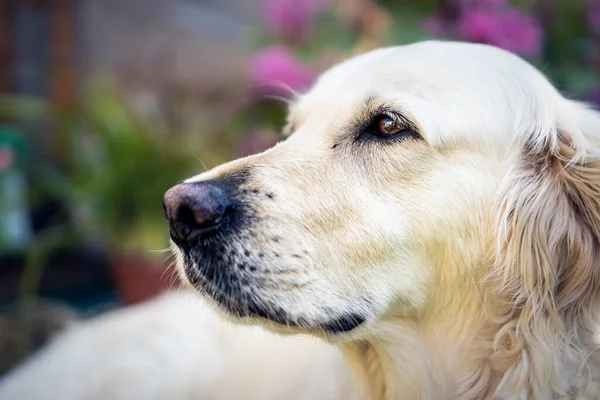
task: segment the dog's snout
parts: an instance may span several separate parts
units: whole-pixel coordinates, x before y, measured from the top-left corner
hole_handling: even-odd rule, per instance
[[[193,183],[183,183],[175,186],[167,191],[163,199],[163,209],[166,217],[170,223],[172,236],[178,240],[192,241],[200,234],[214,231],[232,207],[232,203],[223,189],[211,182],[195,182]]]

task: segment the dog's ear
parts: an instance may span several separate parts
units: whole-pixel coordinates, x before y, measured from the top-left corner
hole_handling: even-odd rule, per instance
[[[600,155],[595,147],[600,135],[600,115],[581,104],[561,99],[564,103],[561,107],[562,115],[554,115],[551,128],[522,138],[516,169],[508,173],[508,180],[502,191],[495,272],[500,293],[510,305],[504,316],[503,326],[496,340],[498,353],[502,352],[500,343],[506,344],[508,335],[513,357],[511,365],[505,373],[499,391],[515,398],[551,398],[555,395],[567,394],[576,383],[572,379],[583,378],[583,370],[590,348],[590,335],[600,303]],[[570,371],[576,375],[565,375],[563,371]]]

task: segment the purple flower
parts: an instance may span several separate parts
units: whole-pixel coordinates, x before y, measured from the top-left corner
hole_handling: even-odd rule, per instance
[[[318,15],[328,4],[329,0],[262,0],[261,14],[264,24],[271,33],[288,39],[305,39],[313,29],[315,20]]]
[[[509,0],[450,0],[452,5],[460,8],[465,10],[470,9],[497,9],[504,8],[508,6]]]
[[[597,89],[589,95],[588,101],[592,104],[595,109],[600,110],[600,89]]]
[[[589,27],[595,34],[600,34],[600,0],[589,0],[589,9],[587,14]]]
[[[295,91],[306,89],[311,83],[314,77],[313,72],[299,61],[290,50],[282,46],[271,46],[257,53],[250,66],[250,78],[257,88],[262,91],[273,92],[273,89],[281,89],[286,87]],[[288,90],[284,95],[290,95],[290,91]]]
[[[464,39],[473,42],[484,43],[494,45],[524,56],[535,56],[540,53],[542,42],[542,32],[541,28],[535,19],[530,16],[515,9],[506,9],[497,11],[481,10],[472,10],[465,13],[458,22],[458,33]]]

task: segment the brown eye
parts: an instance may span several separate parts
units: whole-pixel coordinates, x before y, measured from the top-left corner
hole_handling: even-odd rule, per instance
[[[387,116],[381,116],[378,121],[377,127],[378,129],[378,133],[385,136],[395,135],[403,131],[403,128],[399,122],[395,119],[391,117]]]
[[[397,113],[381,112],[373,117],[361,127],[358,133],[357,139],[366,140],[379,140],[380,142],[395,143],[399,140],[410,139],[421,139],[421,137],[412,124],[402,116]]]

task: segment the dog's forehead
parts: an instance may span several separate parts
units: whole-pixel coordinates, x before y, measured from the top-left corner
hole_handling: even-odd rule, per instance
[[[311,90],[300,99],[297,107],[299,114],[306,108],[313,108],[317,103],[326,101],[331,104],[332,100],[336,100],[336,104],[370,95],[384,94],[388,92],[400,91],[430,97],[462,89],[460,92],[468,92],[472,95],[485,85],[493,86],[497,76],[518,75],[520,69],[527,68],[527,64],[515,56],[502,50],[486,46],[452,42],[437,42],[433,41],[409,45],[384,48],[366,53],[337,64],[322,74]]]
[[[458,134],[462,140],[472,134],[479,141],[508,140],[508,132],[514,130],[516,110],[533,108],[535,90],[548,84],[539,72],[515,55],[494,47],[467,43],[431,41],[411,45],[383,48],[352,58],[333,67],[321,75],[315,84],[290,110],[290,120],[294,126],[309,125],[311,129],[304,129],[303,135],[318,135],[319,127],[332,127],[332,122],[350,118],[367,98],[379,98],[383,101],[397,106],[415,118],[427,139],[434,144],[454,139]]]

